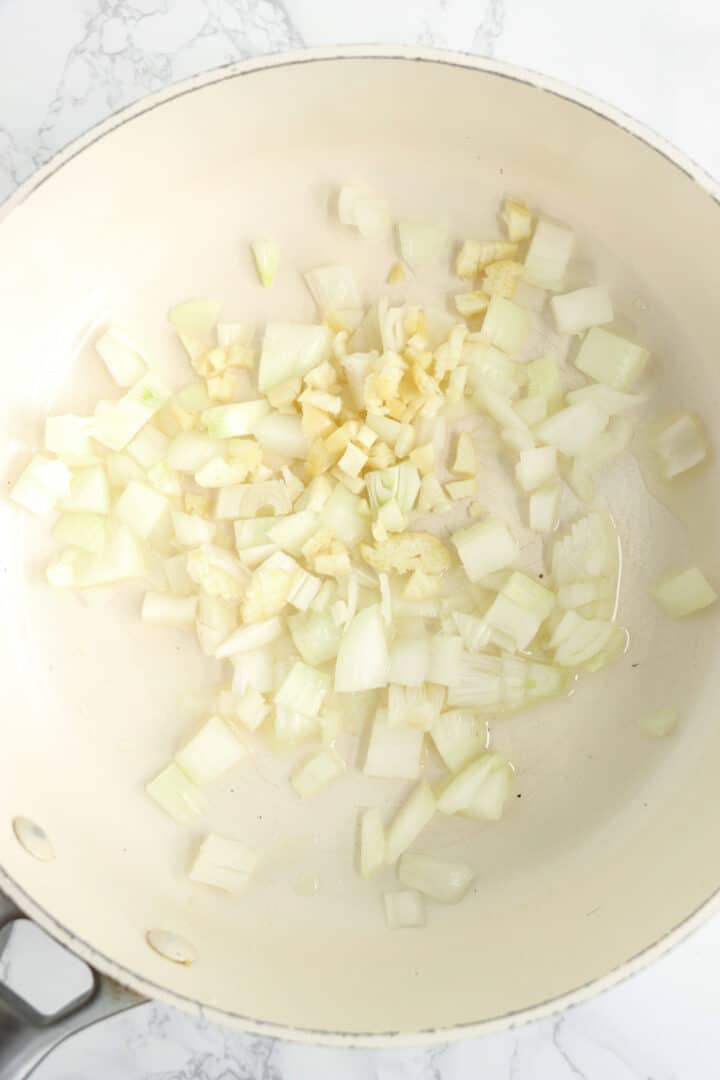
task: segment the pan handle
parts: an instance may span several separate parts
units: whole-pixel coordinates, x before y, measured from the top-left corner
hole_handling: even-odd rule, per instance
[[[143,1003],[143,999],[107,977],[96,972],[29,919],[0,892],[0,1080],[27,1080],[42,1061],[60,1044],[75,1033],[115,1014]]]

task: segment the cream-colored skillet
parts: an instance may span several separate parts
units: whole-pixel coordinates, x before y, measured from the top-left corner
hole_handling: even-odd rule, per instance
[[[351,864],[353,792],[344,785],[298,812],[294,794],[274,774],[249,772],[214,795],[209,825],[274,850],[268,873],[242,903],[192,885],[186,871],[195,836],[176,827],[145,798],[142,785],[173,751],[180,735],[178,699],[207,684],[214,670],[178,637],[140,625],[132,591],[89,606],[45,588],[40,571],[46,534],[4,501],[0,506],[0,667],[4,697],[0,728],[0,887],[26,915],[96,969],[132,990],[249,1031],[343,1045],[394,1044],[462,1037],[534,1018],[603,989],[658,955],[710,913],[720,883],[718,769],[720,758],[720,616],[713,611],[681,624],[657,618],[647,598],[649,585],[669,564],[691,558],[717,573],[718,477],[715,464],[683,484],[671,506],[651,496],[631,456],[617,477],[613,504],[623,545],[620,619],[630,630],[630,651],[606,672],[589,677],[570,700],[498,722],[496,732],[518,768],[518,798],[501,824],[442,842],[477,869],[477,891],[467,902],[432,919],[422,934],[389,934],[378,914],[378,890],[358,884]],[[160,368],[178,362],[161,315],[180,296],[214,295],[231,317],[312,316],[299,275],[285,274],[271,293],[259,295],[243,247],[248,236],[270,234],[281,240],[285,265],[301,268],[345,257],[370,275],[377,253],[364,250],[328,213],[331,191],[354,178],[371,184],[409,219],[440,221],[459,236],[494,234],[494,210],[505,193],[523,197],[576,228],[589,275],[611,283],[628,328],[653,351],[657,404],[679,402],[702,413],[712,441],[720,442],[719,291],[720,210],[717,185],[677,151],[615,110],[537,75],[461,55],[392,47],[325,50],[254,60],[211,73],[134,106],[92,132],[29,181],[0,212],[0,426],[4,476],[10,483],[36,443],[42,417],[59,406],[90,407],[101,389],[88,341],[107,318],[140,326]],[[50,1027],[32,1049],[15,1018],[3,1012],[0,1030],[8,1069],[36,1059],[59,1037]],[[673,739],[650,742],[637,731],[637,711],[668,699],[679,708],[682,720]],[[59,1035],[131,1000],[77,973],[76,1002],[91,996],[90,1012],[61,1022]],[[147,930],[166,931],[193,945],[196,963],[178,966],[148,947]],[[312,897],[290,886],[309,866],[322,885]],[[24,846],[12,825],[20,816],[44,829],[45,842],[26,830]],[[21,940],[8,903],[0,941]]]

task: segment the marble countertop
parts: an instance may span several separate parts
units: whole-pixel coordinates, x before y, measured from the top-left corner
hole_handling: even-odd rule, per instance
[[[269,51],[340,42],[402,42],[463,49],[535,68],[598,94],[662,132],[715,175],[720,175],[720,143],[716,106],[720,98],[720,9],[714,0],[602,0],[414,0],[413,4],[371,0],[145,0],[0,0],[0,201],[59,148],[111,112],[160,87],[229,61]],[[59,1049],[37,1072],[38,1080],[320,1080],[567,1080],[709,1080],[719,1075],[720,1041],[716,1002],[720,988],[720,921],[714,920],[650,969],[595,1000],[551,1019],[511,1032],[429,1050],[351,1052],[290,1045],[211,1027],[157,1005],[144,1006],[81,1035]]]

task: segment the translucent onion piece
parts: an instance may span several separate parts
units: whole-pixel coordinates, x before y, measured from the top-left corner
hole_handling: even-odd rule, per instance
[[[474,872],[467,864],[418,853],[405,852],[400,859],[396,870],[399,881],[409,889],[415,890],[439,902],[452,904],[460,901],[467,892],[474,878]]]

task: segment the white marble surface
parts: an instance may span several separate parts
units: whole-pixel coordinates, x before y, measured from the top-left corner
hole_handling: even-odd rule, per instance
[[[133,100],[168,83],[228,61],[263,52],[337,42],[392,41],[454,47],[516,62],[580,85],[642,119],[677,143],[710,171],[720,176],[720,129],[716,126],[720,93],[720,8],[715,0],[537,0],[301,0],[0,0],[0,202],[27,175],[76,135]],[[555,1019],[491,1037],[425,1051],[347,1052],[293,1046],[207,1027],[159,1006],[145,1006],[82,1035],[64,1046],[39,1070],[38,1080],[379,1080],[567,1080],[714,1080],[720,1073],[720,1033],[716,1004],[720,987],[720,922],[714,921],[648,971],[594,1001]]]

